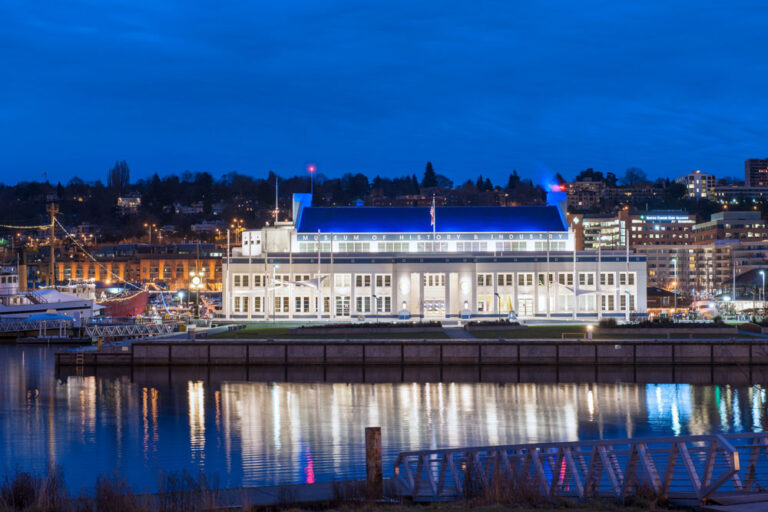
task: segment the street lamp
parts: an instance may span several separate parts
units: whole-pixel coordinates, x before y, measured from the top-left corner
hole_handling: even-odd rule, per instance
[[[195,291],[195,318],[199,318],[199,298],[200,290],[204,287],[204,283],[205,273],[203,269],[199,271],[190,271],[190,288]]]
[[[499,321],[500,323],[501,321],[501,297],[499,293],[498,292],[494,292],[494,294],[497,299],[497,310]]]
[[[677,278],[677,260],[676,258],[672,258],[672,262],[674,267],[674,305],[675,311],[677,308],[677,291],[678,287]]]
[[[276,319],[276,307],[277,303],[276,286],[276,269],[280,268],[280,264],[274,264],[272,270],[272,281],[273,299],[272,310],[273,324]]]
[[[572,220],[571,227],[574,236],[573,239],[573,308],[573,319],[576,320],[577,318],[577,273],[576,230],[576,224],[577,226],[580,220],[578,216],[574,216]]]
[[[379,321],[379,297],[375,294],[372,295],[372,296],[374,300],[374,304],[376,316],[376,323],[380,322]]]
[[[760,270],[759,273],[761,275],[762,279],[762,301],[765,302],[765,272],[764,270]]]
[[[144,223],[144,227],[147,228],[148,228],[149,238],[149,244],[152,245],[152,229],[157,227],[156,226],[156,225],[152,223]]]

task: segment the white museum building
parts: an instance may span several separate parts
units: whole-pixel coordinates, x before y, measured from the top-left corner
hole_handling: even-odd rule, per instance
[[[241,320],[285,320],[308,321],[456,319],[495,320],[514,312],[519,319],[596,320],[607,316],[622,320],[646,311],[646,257],[623,251],[574,251],[574,233],[566,221],[563,202],[544,206],[388,207],[312,207],[310,194],[294,194],[292,222],[276,222],[261,229],[241,232],[241,247],[234,247],[224,261],[223,309],[226,318]]]

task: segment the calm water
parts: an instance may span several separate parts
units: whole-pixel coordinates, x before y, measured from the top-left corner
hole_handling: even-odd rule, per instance
[[[381,425],[385,452],[385,476],[392,473],[391,465],[397,452],[425,448],[660,435],[761,430],[766,427],[766,390],[760,385],[629,384],[411,383],[374,384],[254,382],[262,376],[251,372],[247,381],[236,372],[213,379],[203,370],[164,371],[163,378],[123,375],[111,377],[55,377],[51,349],[0,346],[0,474],[16,468],[42,472],[51,464],[61,465],[69,488],[91,487],[97,475],[119,471],[137,489],[154,489],[159,471],[185,469],[217,476],[223,487],[336,480],[363,476],[364,426]]]

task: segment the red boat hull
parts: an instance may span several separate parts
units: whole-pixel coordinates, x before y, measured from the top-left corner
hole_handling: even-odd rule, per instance
[[[146,309],[149,297],[148,291],[139,291],[130,296],[111,299],[97,303],[104,308],[102,312],[102,316],[120,317],[134,317],[144,313]]]

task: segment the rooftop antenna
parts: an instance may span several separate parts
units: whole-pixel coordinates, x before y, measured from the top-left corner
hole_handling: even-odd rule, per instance
[[[275,175],[275,208],[274,212],[275,218],[275,224],[277,224],[278,220],[279,207],[278,198],[278,181],[279,179],[277,175]]]

